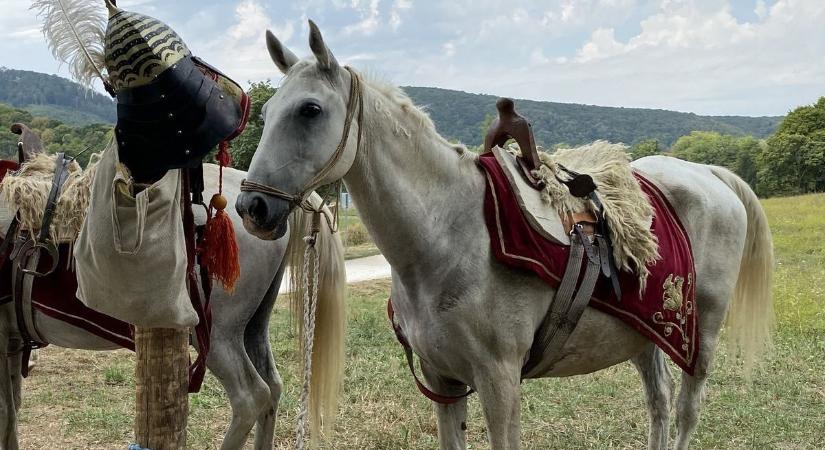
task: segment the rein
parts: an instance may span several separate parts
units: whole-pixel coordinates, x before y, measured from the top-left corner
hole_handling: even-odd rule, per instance
[[[275,187],[247,180],[241,181],[241,192],[256,192],[280,198],[289,202],[292,207],[300,207],[308,212],[318,212],[305,205],[304,198],[312,191],[316,184],[322,181],[336,165],[342,156],[347,144],[352,123],[357,113],[358,132],[356,149],[360,148],[362,139],[363,109],[363,93],[360,76],[351,68],[347,66],[346,70],[351,74],[351,80],[344,126],[341,139],[336,149],[319,173],[314,176],[307,184],[305,188],[296,193],[292,194]]]

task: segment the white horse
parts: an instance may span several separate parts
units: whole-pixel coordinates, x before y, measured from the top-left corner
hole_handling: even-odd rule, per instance
[[[397,88],[361,79],[354,70],[339,66],[314,23],[310,23],[310,44],[315,60],[300,60],[269,32],[266,39],[272,60],[286,76],[277,93],[264,107],[265,129],[249,171],[250,189],[236,203],[250,232],[271,239],[298,196],[318,185],[343,178],[368,230],[393,268],[392,297],[397,319],[422,364],[428,387],[442,395],[461,394],[470,386],[477,391],[486,421],[491,448],[509,450],[520,448],[520,375],[523,361],[555,292],[537,277],[505,267],[493,257],[483,215],[485,180],[472,155],[438,135],[430,119]],[[677,407],[678,432],[676,448],[686,449],[697,424],[701,397],[726,313],[733,333],[746,348],[745,355],[754,357],[768,340],[773,311],[769,294],[772,265],[771,239],[765,216],[756,197],[743,181],[724,169],[694,164],[667,157],[651,157],[637,161],[633,166],[673,195],[673,207],[678,211],[694,245],[701,341],[695,375],[684,374]],[[662,351],[619,320],[588,307],[563,349],[558,362],[546,376],[559,377],[590,373],[631,359],[643,379],[650,416],[649,448],[666,449],[673,382]],[[465,449],[466,400],[450,405],[436,405],[441,449]]]
[[[216,283],[212,296],[213,321],[207,366],[222,384],[228,395],[232,410],[232,419],[221,446],[221,450],[236,450],[244,447],[249,433],[257,423],[254,448],[258,450],[273,449],[275,419],[283,384],[270,349],[269,321],[285,269],[289,263],[292,280],[300,280],[303,272],[304,238],[311,222],[309,214],[299,210],[290,220],[288,237],[271,242],[264,243],[241,231],[242,221],[234,211],[228,210],[236,228],[241,260],[241,276],[236,285],[234,294],[228,294]],[[313,358],[325,362],[314,365],[311,395],[312,417],[319,417],[335,407],[342,374],[345,317],[343,291],[345,283],[343,248],[338,235],[322,224],[318,237],[319,272],[319,293]],[[16,414],[21,398],[20,356],[19,352],[0,359],[0,450],[17,450]],[[119,348],[110,342],[83,330],[35,311],[35,325],[46,341],[60,347],[94,350],[111,350]],[[12,303],[0,306],[0,346],[11,349],[19,346],[20,340]],[[246,173],[233,169],[224,169],[223,193],[230,202],[238,196],[240,183]],[[218,184],[218,167],[209,163],[204,169],[206,192],[216,192]],[[302,311],[301,299],[293,297],[293,308]],[[206,218],[196,210],[196,222],[202,224]],[[9,217],[0,226],[5,233]]]

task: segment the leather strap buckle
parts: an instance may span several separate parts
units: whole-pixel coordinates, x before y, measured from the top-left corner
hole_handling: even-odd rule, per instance
[[[59,261],[59,254],[57,246],[53,241],[49,240],[43,242],[39,242],[33,239],[28,239],[22,243],[21,247],[18,251],[18,264],[21,270],[24,274],[33,276],[38,278],[47,276],[53,273],[57,268]],[[45,251],[51,259],[51,265],[46,272],[40,272],[35,269],[26,269],[23,264],[31,257],[41,251]]]

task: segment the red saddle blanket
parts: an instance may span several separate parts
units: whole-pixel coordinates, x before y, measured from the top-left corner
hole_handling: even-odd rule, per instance
[[[87,307],[76,297],[77,283],[74,271],[66,267],[67,261],[71,261],[69,246],[64,244],[60,246],[60,260],[57,269],[52,273],[44,277],[35,279],[32,290],[32,304],[35,314],[41,313],[72,325],[120,346],[134,351],[134,328],[129,324]],[[0,271],[0,298],[11,295],[12,266],[15,262],[7,260]],[[40,270],[45,270],[49,264],[48,257],[44,252],[40,265]]]
[[[59,249],[60,260],[57,269],[47,276],[35,280],[32,286],[32,307],[38,312],[80,328],[120,346],[134,351],[134,328],[129,324],[88,308],[76,297],[77,283],[74,272],[66,267],[67,262],[72,260],[68,245],[61,245]],[[9,298],[12,294],[12,261],[6,260],[0,268],[0,298]],[[5,176],[8,170],[18,170],[18,163],[0,159],[0,182]],[[40,260],[40,269],[45,270],[49,262]],[[44,256],[45,261],[50,258]],[[4,239],[0,238],[0,244]]]
[[[654,210],[652,230],[658,241],[661,260],[651,267],[645,291],[640,295],[638,277],[635,273],[620,272],[622,299],[617,299],[607,279],[603,275],[597,283],[589,306],[620,319],[656,344],[680,367],[689,374],[693,374],[700,337],[697,326],[698,312],[695,301],[695,271],[689,238],[672,207],[658,188],[640,174],[634,173]],[[553,288],[558,288],[568,260],[569,247],[550,242],[534,231],[524,217],[506,176],[491,152],[480,156],[479,163],[486,173],[487,183],[484,206],[485,219],[496,259],[508,266],[533,272]]]

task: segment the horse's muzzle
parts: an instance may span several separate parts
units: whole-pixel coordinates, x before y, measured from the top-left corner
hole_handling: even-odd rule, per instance
[[[263,240],[275,240],[280,238],[286,233],[288,216],[291,211],[291,205],[285,200],[257,192],[242,192],[237,198],[235,206],[236,210],[243,220],[244,228],[251,234]]]

